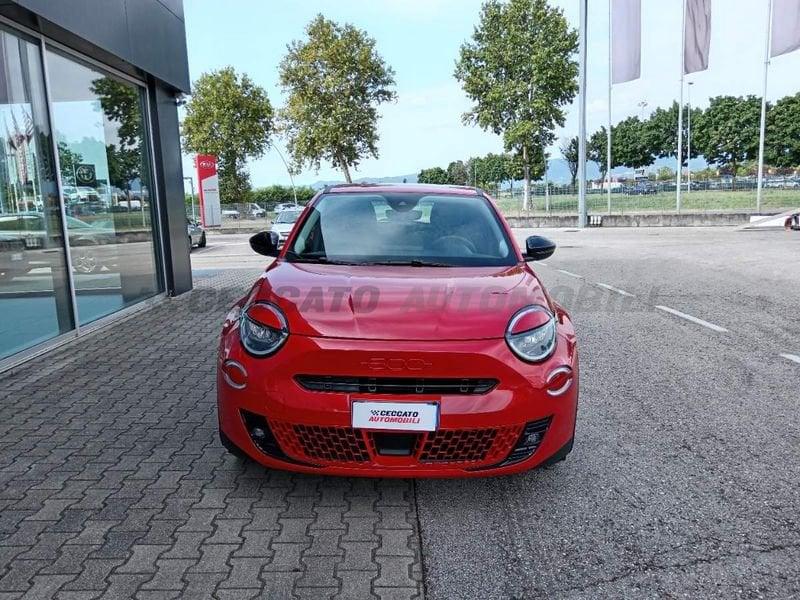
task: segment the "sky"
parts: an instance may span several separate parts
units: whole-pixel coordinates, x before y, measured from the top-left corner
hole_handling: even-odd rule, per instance
[[[247,74],[265,89],[275,109],[283,103],[276,69],[290,41],[303,38],[305,25],[319,12],[336,21],[354,23],[376,39],[378,52],[395,71],[397,102],[381,106],[379,158],[363,160],[352,177],[385,177],[409,174],[435,165],[445,168],[450,161],[503,150],[500,137],[462,123],[461,116],[471,105],[452,73],[460,45],[471,36],[478,21],[481,0],[269,0],[184,0],[191,80],[205,72],[230,65]],[[712,0],[712,34],[709,70],[690,75],[692,105],[707,106],[710,97],[726,94],[761,94],[763,83],[768,0]],[[669,106],[680,94],[681,0],[642,0],[642,79],[614,86],[612,94],[612,119],[615,123],[631,115],[645,115],[658,106]],[[589,134],[608,121],[608,0],[589,0],[588,31],[587,129]],[[800,91],[800,51],[771,60],[767,98],[773,100]],[[265,156],[249,163],[253,186],[289,183],[289,176],[277,153],[271,149]],[[319,180],[342,180],[341,172],[323,163],[319,172],[307,170],[295,177],[296,183],[309,184]],[[578,135],[577,100],[567,110],[566,126],[557,132],[559,140]],[[551,4],[560,7],[573,27],[578,26],[579,0],[551,0]],[[185,173],[193,173],[191,159],[184,157]],[[550,152],[558,157],[558,140]],[[283,149],[284,143],[280,138],[272,140]]]

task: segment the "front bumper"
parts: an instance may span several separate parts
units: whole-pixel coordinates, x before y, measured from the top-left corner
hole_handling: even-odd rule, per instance
[[[235,329],[222,335],[218,365],[229,359],[237,362],[247,371],[247,387],[234,389],[218,369],[218,408],[222,439],[267,467],[301,472],[353,476],[409,477],[470,477],[515,473],[539,466],[553,458],[562,458],[572,447],[578,396],[578,356],[571,325],[564,316],[559,323],[559,341],[555,353],[544,363],[533,365],[522,362],[511,353],[504,340],[414,342],[338,339],[291,336],[283,348],[272,357],[256,359],[243,352]],[[439,403],[440,419],[437,432],[410,434],[405,454],[384,453],[385,436],[351,427],[351,405],[354,400]],[[487,393],[425,393],[389,393],[362,388],[360,392],[318,391],[304,388],[295,377],[305,374],[357,377],[361,380],[406,379],[411,380],[492,378],[498,383]],[[568,365],[575,375],[571,386],[561,396],[550,396],[545,390],[545,380],[553,369]]]

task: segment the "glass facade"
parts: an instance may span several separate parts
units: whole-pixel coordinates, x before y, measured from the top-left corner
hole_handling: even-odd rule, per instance
[[[48,48],[43,50],[39,41],[6,29],[0,31],[0,360],[162,292],[154,230],[154,202],[148,143],[144,88]]]

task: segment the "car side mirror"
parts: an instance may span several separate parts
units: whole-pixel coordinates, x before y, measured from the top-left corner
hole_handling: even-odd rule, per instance
[[[249,241],[251,248],[257,253],[266,256],[277,257],[279,252],[278,247],[278,243],[279,239],[277,234],[273,232],[266,232],[260,232],[252,236]]]
[[[544,260],[552,256],[556,249],[556,244],[545,237],[535,235],[527,238],[526,241],[525,261],[535,261]]]

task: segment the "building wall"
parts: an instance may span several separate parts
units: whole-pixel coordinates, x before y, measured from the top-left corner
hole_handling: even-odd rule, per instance
[[[107,53],[132,65],[180,91],[189,92],[190,85],[182,0],[0,0],[0,5],[5,5],[12,9],[15,5],[35,15],[36,29],[71,46],[83,46],[74,49],[85,51],[88,42]]]
[[[182,0],[0,0],[0,14],[107,65],[147,81],[150,88],[149,101],[154,146],[153,150],[158,174],[156,185],[161,202],[162,240],[168,294],[175,295],[191,290],[192,282],[185,218],[183,175],[176,98],[190,91],[190,83]]]

